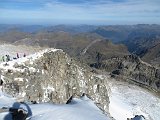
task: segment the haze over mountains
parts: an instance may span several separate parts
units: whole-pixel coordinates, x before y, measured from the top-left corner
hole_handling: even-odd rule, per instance
[[[79,52],[82,52],[88,44],[95,40],[99,39],[100,40],[98,44],[101,40],[107,44],[116,43],[117,48],[116,49],[120,52],[114,55],[115,56],[121,52],[126,54],[129,52],[132,53],[136,54],[141,57],[142,57],[144,61],[151,63],[153,63],[150,61],[155,61],[159,62],[157,60],[159,56],[159,52],[155,52],[156,54],[151,53],[147,54],[149,50],[150,51],[155,51],[152,49],[157,49],[157,47],[160,42],[160,25],[153,24],[151,25],[147,24],[129,25],[115,25],[103,26],[81,25],[59,25],[53,26],[31,25],[30,26],[24,25],[5,25],[1,24],[0,27],[0,38],[1,42],[7,42],[17,44],[23,44],[34,45],[36,44],[42,46],[56,47],[61,48],[65,50],[72,55],[73,54],[82,54]],[[102,54],[106,51],[107,47],[107,51],[114,49],[113,45],[107,45],[109,46],[99,47],[95,47],[98,49],[100,48],[104,50]],[[124,44],[128,49],[128,51],[126,49],[123,45],[118,45],[120,44]],[[142,56],[148,56],[148,55],[153,56],[147,58]],[[72,53],[72,49],[77,52]],[[98,53],[101,50],[97,50]],[[108,42],[108,40],[111,41],[111,42]],[[118,47],[121,49],[117,49]],[[111,48],[108,47],[112,46]]]

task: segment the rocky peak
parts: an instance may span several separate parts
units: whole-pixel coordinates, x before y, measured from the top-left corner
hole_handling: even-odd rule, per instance
[[[32,55],[5,63],[0,64],[1,77],[3,84],[3,91],[24,101],[37,101],[38,103],[43,102],[51,102],[59,104],[60,103],[65,103],[72,96],[80,96],[84,93],[88,95],[97,105],[98,107],[107,112],[108,110],[108,106],[109,102],[108,93],[109,88],[106,82],[105,78],[102,78],[91,71],[89,68],[85,67],[85,68],[80,64],[68,56],[66,53],[59,49],[47,49]]]

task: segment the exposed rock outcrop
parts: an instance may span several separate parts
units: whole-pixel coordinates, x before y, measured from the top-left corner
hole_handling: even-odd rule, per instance
[[[25,58],[21,58],[17,60],[8,62],[8,66],[4,66],[3,63],[0,65],[1,73],[1,78],[3,81],[3,91],[13,96],[20,97],[25,100],[29,101],[46,102],[51,102],[59,104],[60,103],[65,103],[72,95],[77,96],[81,96],[85,92],[102,110],[108,111],[108,106],[109,102],[108,93],[109,87],[108,87],[105,79],[100,77],[94,73],[87,67],[83,68],[80,64],[73,60],[65,53],[61,50],[57,49],[48,49],[34,55],[28,56]]]
[[[133,81],[139,84],[147,86],[147,88],[151,88],[159,92],[160,92],[160,69],[153,66],[144,62],[138,57],[135,55],[129,55],[122,57],[120,59],[120,57],[109,59],[100,63],[99,65],[99,69],[102,69],[106,71],[111,72],[111,76],[114,77],[126,80]],[[95,64],[91,64],[92,67],[98,66]]]

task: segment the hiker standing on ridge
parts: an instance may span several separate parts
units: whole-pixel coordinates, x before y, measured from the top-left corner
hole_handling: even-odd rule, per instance
[[[19,54],[17,52],[17,58],[19,58]]]
[[[10,61],[10,56],[8,55],[6,55],[6,62]]]
[[[10,61],[11,60],[9,55],[7,55],[7,60]]]
[[[9,55],[6,55],[6,62],[10,61],[9,60]]]

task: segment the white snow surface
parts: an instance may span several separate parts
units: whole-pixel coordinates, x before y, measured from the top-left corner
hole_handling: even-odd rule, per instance
[[[160,98],[154,94],[145,89],[141,88],[137,86],[122,82],[116,81],[110,81],[111,92],[110,96],[110,100],[109,111],[112,117],[113,117],[117,120],[127,120],[127,118],[132,118],[136,115],[142,115],[144,116],[146,120],[160,120]]]
[[[47,117],[47,120],[107,120],[107,116],[102,113],[93,102],[89,99],[80,99],[74,98],[71,104],[59,105],[43,104],[35,105],[31,105],[31,108],[33,112],[33,116],[31,120],[45,120]]]
[[[74,98],[72,102],[69,104],[63,104],[59,105],[46,103],[40,104],[33,104],[29,105],[30,108],[32,112],[32,117],[31,115],[30,120],[109,120],[109,118],[104,114],[102,112],[94,103],[94,102],[90,100],[90,99],[85,96],[79,99],[77,98]],[[6,102],[12,98],[1,96],[0,99],[1,104],[0,105],[1,108],[5,106],[6,106]],[[1,112],[0,115],[0,120],[2,120],[10,113],[6,112]],[[11,102],[13,105],[14,101],[10,101],[9,104],[7,102],[7,106],[8,106],[12,107]],[[21,107],[25,109],[23,106]],[[5,99],[5,100],[3,99],[4,97]]]
[[[2,89],[0,86],[0,108],[5,107],[13,105],[11,104],[15,102],[15,98],[10,97],[12,96],[6,95],[3,93],[2,93],[1,89]],[[0,118],[0,120],[1,120],[1,119]]]
[[[11,59],[14,57],[16,57],[17,52],[19,55],[19,57],[23,57],[24,53],[27,55],[29,55],[39,51],[40,50],[45,49],[38,46],[31,47],[33,46],[17,45],[19,46],[8,44],[0,44],[0,57],[7,55],[10,55]]]
[[[25,62],[29,62],[31,64],[37,59],[43,56],[45,54],[43,53],[51,52],[55,52],[59,50],[62,51],[61,49],[47,48],[49,49],[45,49],[30,55],[26,56],[27,57],[18,58],[18,59],[7,62],[7,66],[6,64],[5,66],[6,62],[2,62],[0,65],[0,68],[6,70],[10,69],[11,70],[17,71],[24,72],[25,69],[21,69],[17,68],[14,67],[15,64],[22,65],[26,64],[25,63]],[[34,72],[35,69],[32,67],[30,67],[30,70]]]

